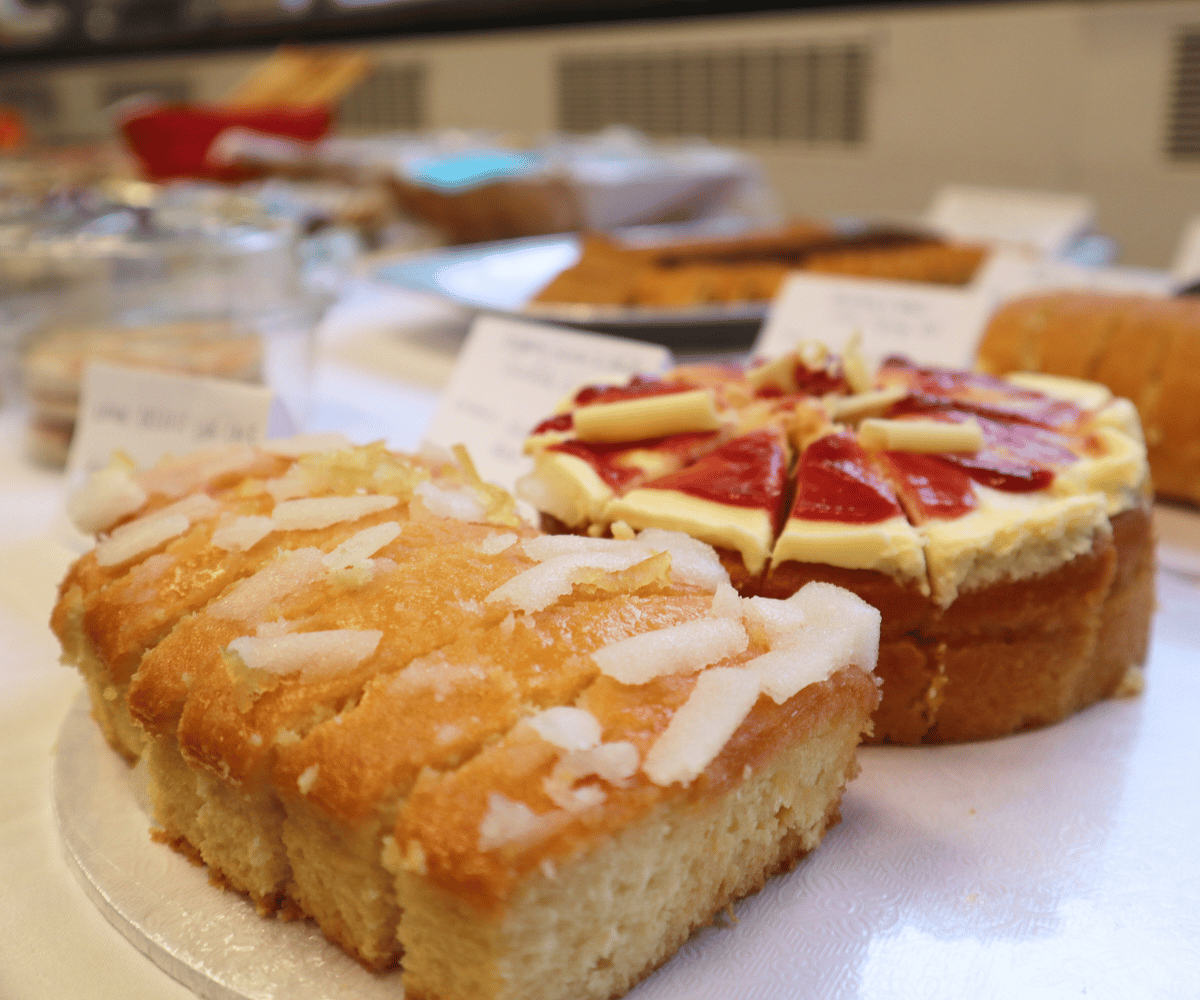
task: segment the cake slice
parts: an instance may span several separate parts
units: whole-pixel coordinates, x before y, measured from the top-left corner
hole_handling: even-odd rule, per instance
[[[502,973],[483,990],[476,978],[515,959],[528,973],[536,967],[509,936],[514,927],[548,922],[575,928],[557,939],[553,959],[565,977],[542,984],[546,996],[611,996],[631,986],[717,911],[811,850],[831,823],[879,695],[874,675],[879,613],[846,591],[815,584],[786,601],[738,597],[715,550],[684,534],[652,528],[624,539],[548,536],[511,521],[511,500],[478,482],[471,468],[397,456],[370,445],[307,456],[254,456],[240,476],[196,478],[187,510],[218,511],[198,529],[186,519],[175,541],[140,541],[127,569],[109,578],[94,554],[77,567],[60,603],[113,609],[102,621],[127,637],[84,639],[92,656],[144,646],[119,699],[144,743],[158,838],[207,866],[213,882],[247,894],[263,915],[310,916],[330,938],[371,969],[385,971],[403,957],[405,987],[412,995],[511,996],[528,992],[530,981]],[[578,892],[607,894],[617,873],[642,869],[658,885],[699,867],[706,869],[651,941],[643,933],[645,912],[658,904],[651,885],[625,887],[604,912],[626,930],[597,945],[571,906]],[[467,955],[470,946],[429,902],[431,895],[485,922],[466,932],[471,941],[490,934],[501,910],[509,920],[476,971],[438,972],[449,947]],[[170,557],[211,581],[157,603],[127,580],[167,550]],[[125,498],[129,523],[154,518]]]

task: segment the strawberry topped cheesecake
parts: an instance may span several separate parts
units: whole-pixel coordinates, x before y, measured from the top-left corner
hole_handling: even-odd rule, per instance
[[[740,593],[781,598],[816,580],[848,588],[881,611],[883,700],[874,720],[876,742],[943,742],[988,738],[1057,721],[1099,699],[1139,687],[1153,604],[1153,546],[1145,449],[1135,408],[1096,383],[1042,376],[995,377],[922,365],[894,356],[872,375],[853,347],[839,357],[818,343],[807,343],[782,358],[740,366],[685,366],[660,377],[635,376],[626,386],[586,387],[527,438],[536,467],[518,486],[552,531],[628,537],[648,527],[684,531],[714,546]]]

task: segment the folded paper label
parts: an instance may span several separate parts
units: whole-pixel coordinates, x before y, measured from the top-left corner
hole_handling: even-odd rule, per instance
[[[992,241],[1022,246],[1046,255],[1060,256],[1091,229],[1096,213],[1095,205],[1090,198],[1082,194],[1004,189],[961,185],[946,185],[937,192],[925,216],[928,223],[951,237]]]
[[[664,370],[672,358],[667,348],[620,338],[495,317],[481,317],[474,323],[452,373],[427,437],[434,443],[449,447],[458,443],[469,443],[473,460],[483,478],[511,488],[517,477],[533,467],[522,451],[526,436],[558,403],[583,384],[624,380],[634,373]]]
[[[778,295],[755,346],[755,354],[775,358],[807,339],[821,339],[839,351],[852,335],[860,334],[863,358],[873,367],[890,354],[904,354],[916,360],[951,367],[971,366],[984,321],[981,301],[972,291],[914,283],[797,273],[790,276]]]
[[[183,454],[211,445],[259,443],[267,437],[269,427],[273,434],[288,434],[294,430],[281,408],[273,408],[273,394],[268,388],[227,381],[93,362],[85,370],[76,428],[67,467],[69,477],[76,478],[105,466],[115,451],[123,452],[140,467],[151,465],[165,454]]]

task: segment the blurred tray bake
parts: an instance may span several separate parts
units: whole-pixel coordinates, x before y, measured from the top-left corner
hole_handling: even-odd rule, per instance
[[[781,228],[719,238],[698,235],[695,228],[674,226],[642,227],[607,236],[585,234],[498,241],[414,256],[382,267],[376,274],[382,282],[435,295],[475,310],[620,334],[660,343],[679,351],[748,350],[786,273],[795,269],[891,279],[963,284],[970,281],[988,251],[979,245],[951,243],[919,230],[799,220]]]

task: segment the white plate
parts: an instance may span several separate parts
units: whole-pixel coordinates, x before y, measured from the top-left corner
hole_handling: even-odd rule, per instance
[[[467,308],[509,317],[574,326],[654,340],[672,347],[704,349],[748,347],[769,308],[770,302],[731,303],[677,308],[626,307],[605,305],[534,303],[530,301],[554,276],[579,261],[580,240],[572,234],[475,244],[418,254],[381,267],[375,273],[376,280],[406,289],[431,294]]]
[[[1200,831],[1200,784],[1193,761],[1200,690],[1200,587],[1160,573],[1160,611],[1144,697],[1100,704],[1053,728],[986,743],[944,748],[868,748],[861,753],[862,771],[843,801],[843,821],[812,856],[736,908],[737,923],[723,921],[694,935],[675,958],[630,994],[632,1000],[792,1000],[799,997],[937,1000],[1008,998],[1176,998],[1200,994],[1200,869],[1195,848]],[[235,998],[400,997],[399,977],[371,975],[330,945],[308,924],[261,920],[242,897],[210,887],[204,873],[167,848],[151,842],[131,771],[107,748],[81,702],[63,723],[54,770],[54,802],[66,852],[90,895],[111,922],[155,963],[205,998]]]

